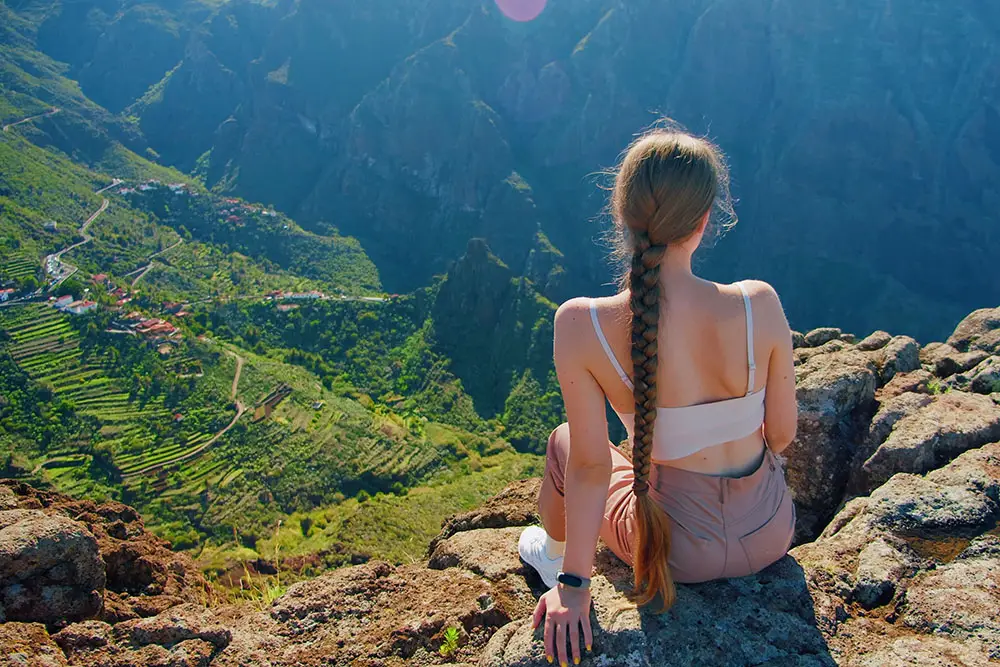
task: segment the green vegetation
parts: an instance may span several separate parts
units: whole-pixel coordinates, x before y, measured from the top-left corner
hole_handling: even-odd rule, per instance
[[[439,654],[443,657],[450,657],[455,654],[459,647],[459,643],[460,633],[458,628],[453,626],[447,628],[444,632],[441,646],[439,648]]]
[[[484,288],[460,274],[403,297],[384,297],[378,270],[357,241],[324,222],[311,232],[271,207],[225,197],[162,163],[154,145],[170,163],[233,175],[224,150],[164,145],[187,131],[211,142],[239,94],[239,75],[222,63],[238,53],[190,53],[182,48],[195,25],[229,22],[217,2],[187,2],[175,9],[139,4],[109,15],[78,3],[35,0],[0,6],[0,123],[28,120],[0,134],[0,288],[14,287],[21,302],[0,309],[0,473],[74,495],[133,503],[156,533],[198,556],[212,573],[234,585],[234,596],[267,606],[294,576],[377,557],[405,563],[419,558],[447,515],[474,507],[515,479],[540,473],[545,435],[561,418],[561,404],[552,387],[550,344],[552,305],[498,260],[486,272],[505,317],[488,327],[476,322],[452,331],[452,318],[463,315],[464,290]],[[180,129],[166,126],[179,100],[196,93],[198,84],[218,89],[219,99]],[[96,44],[123,34],[141,35],[148,52],[121,59]],[[83,316],[60,313],[47,300],[62,295],[97,301],[97,308]],[[247,31],[274,12],[244,7]],[[506,187],[527,196],[528,183],[512,171]],[[254,571],[256,562],[273,562],[280,570],[275,578]],[[287,299],[274,293],[323,292],[323,299]],[[136,327],[137,320],[162,319],[158,333]],[[276,78],[294,77],[295,68],[270,67]],[[65,272],[45,258],[54,253],[70,268]],[[89,100],[84,91],[110,106],[118,116]],[[71,276],[56,286],[47,271]],[[72,25],[74,41],[57,38]]]
[[[133,192],[128,196],[131,204],[148,212],[160,222],[173,228],[186,237],[210,243],[217,247],[257,259],[308,278],[323,282],[345,293],[356,294],[370,292],[379,289],[377,272],[355,240],[338,236],[321,236],[305,231],[288,218],[272,210],[233,198],[224,198],[187,190],[173,190],[165,185],[155,185],[144,191]]]

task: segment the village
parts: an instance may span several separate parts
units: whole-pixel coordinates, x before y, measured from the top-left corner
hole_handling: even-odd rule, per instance
[[[143,311],[125,307],[138,296],[104,272],[91,275],[88,286],[76,291],[81,293],[47,297],[47,302],[58,311],[73,316],[81,316],[103,307],[117,313],[107,332],[141,337],[167,356],[183,337],[182,329],[163,317],[183,318],[188,315],[187,305],[168,301],[158,304],[143,303]],[[46,292],[53,292],[71,276],[79,276],[80,271],[62,260],[64,253],[92,240],[86,229],[108,206],[106,199],[101,207],[79,228],[83,240],[45,257],[43,264],[47,280],[39,289],[20,289],[16,283],[0,284],[0,305],[7,306],[46,300]],[[380,303],[396,298],[396,294],[385,296],[350,296],[343,294],[329,295],[319,290],[273,290],[261,295],[247,295],[233,298],[260,300],[273,303],[281,313],[299,308],[303,303],[332,300]],[[279,213],[269,208],[248,203],[238,198],[217,198],[212,205],[220,220],[235,226],[243,226],[251,216],[277,217]],[[202,195],[188,183],[163,183],[154,179],[131,184],[115,178],[112,183],[98,192],[110,191],[123,196],[169,190],[173,196],[197,197]],[[57,228],[54,222],[45,227],[52,232]]]

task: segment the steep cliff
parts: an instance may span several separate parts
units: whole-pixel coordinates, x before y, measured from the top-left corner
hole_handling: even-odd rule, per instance
[[[1000,661],[1000,579],[1000,385],[995,376],[1000,359],[1000,309],[977,311],[964,320],[949,341],[918,348],[911,340],[879,332],[857,343],[838,329],[821,329],[797,337],[802,435],[787,453],[789,482],[800,508],[811,514],[803,542],[776,564],[751,577],[679,587],[678,603],[663,617],[623,607],[631,573],[602,546],[594,579],[594,652],[584,664],[673,666],[785,664],[865,667],[922,664],[975,667]],[[455,661],[487,667],[545,665],[541,642],[528,620],[541,584],[516,558],[519,527],[534,523],[538,479],[517,482],[475,511],[449,518],[429,548],[427,563],[396,566],[378,562],[337,570],[297,584],[261,610],[243,606],[201,604],[210,594],[188,560],[172,554],[145,532],[135,512],[124,506],[80,503],[7,481],[0,486],[0,646],[19,664],[91,666],[102,665],[424,665]],[[441,653],[447,630],[457,631],[457,645]]]
[[[593,174],[611,165],[634,133],[664,113],[717,140],[730,156],[741,224],[701,261],[707,275],[723,280],[753,276],[772,281],[782,293],[793,324],[803,329],[834,320],[853,330],[904,329],[922,341],[942,337],[971,307],[1000,298],[995,269],[998,227],[993,222],[1000,168],[1000,107],[995,82],[1000,16],[976,3],[935,0],[904,6],[884,0],[851,3],[723,0],[553,2],[531,23],[510,22],[489,0],[339,2],[124,3],[116,0],[19,6],[28,26],[38,26],[37,44],[80,80],[84,93],[116,112],[127,107],[156,151],[173,164],[198,167],[212,185],[278,206],[316,227],[334,226],[360,239],[393,292],[421,287],[460,255],[468,239],[482,236],[517,275],[524,275],[540,230],[562,254],[563,279],[539,285],[552,300],[605,289],[606,269],[593,240],[604,201]]]

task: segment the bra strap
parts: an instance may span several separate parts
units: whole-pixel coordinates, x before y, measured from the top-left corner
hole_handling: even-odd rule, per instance
[[[747,333],[747,353],[749,370],[747,395],[752,394],[755,386],[755,373],[756,369],[754,353],[753,321],[753,317],[751,301],[743,282],[738,282],[737,285],[742,293],[745,309]]]
[[[617,372],[622,381],[630,390],[634,388],[631,380],[625,372],[614,354],[609,344],[599,323],[595,299],[590,299],[589,304],[590,314],[594,329],[601,344],[609,360]]]

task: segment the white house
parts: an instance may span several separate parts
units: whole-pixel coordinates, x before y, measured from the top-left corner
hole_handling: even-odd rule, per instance
[[[14,293],[14,289],[4,289],[0,291],[0,302],[4,302],[8,301],[8,299],[12,297]]]
[[[56,308],[60,310],[64,309],[75,301],[74,297],[70,295],[65,295],[55,300],[52,305]]]
[[[74,301],[65,308],[65,311],[75,315],[79,315],[95,309],[98,304],[92,301]]]

